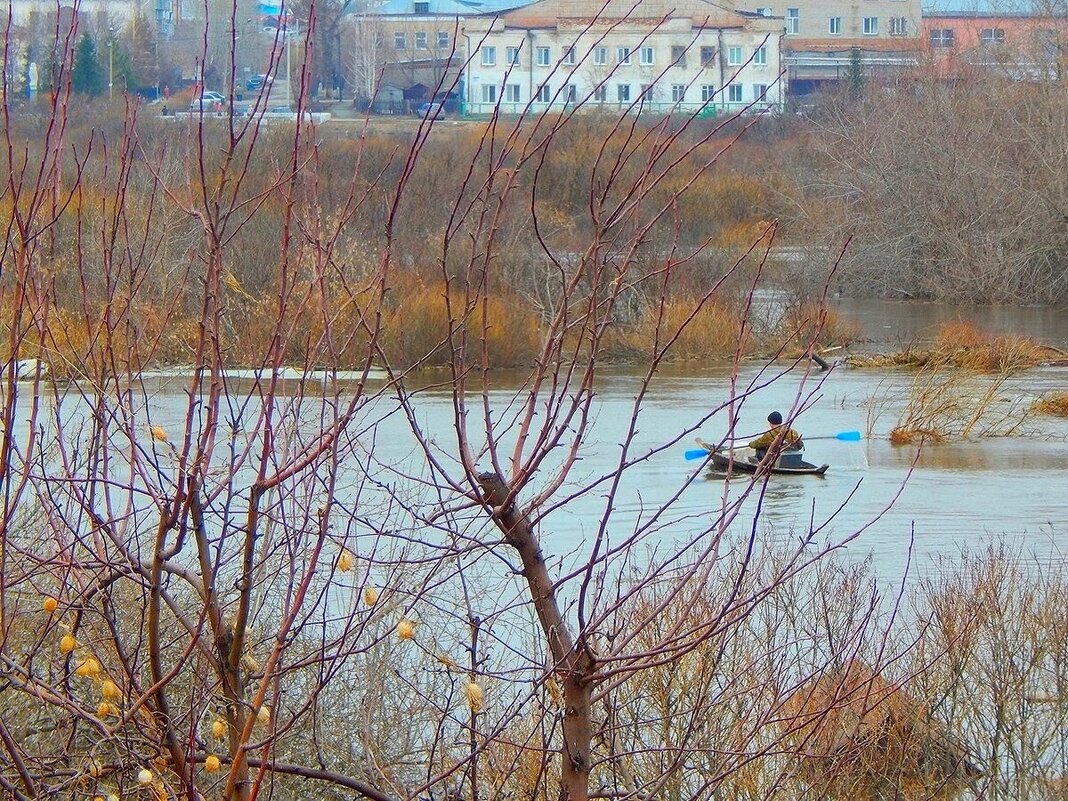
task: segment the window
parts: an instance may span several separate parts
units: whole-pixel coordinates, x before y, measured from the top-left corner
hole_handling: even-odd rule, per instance
[[[671,48],[671,60],[673,66],[686,67],[686,52],[687,48],[685,46],[673,45]]]
[[[651,102],[653,99],[653,85],[649,84],[642,84],[640,88],[640,100],[644,102]]]
[[[602,84],[594,88],[593,96],[594,100],[602,103],[607,101],[607,87]]]
[[[394,32],[394,45],[395,49],[402,50],[406,49],[406,37],[404,32]]]
[[[743,62],[743,51],[742,47],[733,46],[728,48],[728,60],[727,62],[729,66],[740,66]]]
[[[762,101],[766,100],[767,90],[768,92],[768,85],[760,84],[754,84],[754,101]]]
[[[863,17],[863,35],[878,35],[878,17]]]
[[[447,50],[451,49],[451,44],[450,33],[447,31],[437,31],[437,47],[441,50]]]
[[[786,35],[797,35],[799,32],[799,8],[787,8],[786,13]]]
[[[430,2],[414,2],[414,14],[429,14]]]
[[[550,102],[551,98],[551,92],[548,84],[543,84],[538,87],[535,99],[537,102],[546,103]]]
[[[766,47],[762,46],[755,49],[754,53],[753,62],[756,65],[760,65],[762,66],[767,64],[767,51]]]
[[[829,17],[829,34],[834,35],[840,35],[842,27],[841,22],[841,17]]]
[[[496,47],[492,46],[484,46],[480,48],[481,56],[481,66],[496,66]]]
[[[563,64],[568,65],[574,65],[576,62],[576,58],[575,51],[573,46],[568,46],[565,50],[563,57]]]
[[[593,65],[607,65],[607,47],[603,46],[596,46],[593,51]]]
[[[577,87],[573,84],[567,84],[564,88],[564,102],[573,104],[577,102]]]
[[[521,88],[519,84],[508,84],[506,87],[506,98],[508,102],[515,103],[521,102]]]
[[[536,64],[539,66],[550,66],[551,62],[551,51],[549,47],[536,47]]]
[[[907,36],[908,32],[907,17],[891,17],[889,21],[890,23],[890,36]]]
[[[682,84],[676,84],[672,86],[671,91],[672,101],[676,103],[685,102],[686,85]]]
[[[428,34],[425,32],[415,32],[415,45],[416,49],[428,49]]]
[[[733,103],[742,102],[743,100],[743,86],[739,84],[731,84],[728,88],[728,100]]]
[[[631,48],[627,47],[617,47],[617,61],[619,64],[628,65],[631,63]]]
[[[497,86],[493,84],[486,84],[482,86],[482,98],[484,103],[495,103],[497,99]]]
[[[931,29],[930,34],[930,42],[932,47],[939,48],[946,48],[953,47],[955,43],[955,33],[953,29]]]
[[[772,8],[768,7],[756,7],[755,12],[759,15],[767,17],[772,16]]]
[[[714,85],[701,85],[701,98],[702,102],[706,103],[714,100],[716,92]]]
[[[1005,40],[1005,33],[1004,29],[998,28],[983,28],[980,32],[980,40],[983,45],[993,45],[1004,44]]]
[[[617,101],[621,103],[630,102],[630,84],[617,84]]]
[[[505,47],[505,61],[507,66],[519,66],[520,62],[520,47]]]
[[[654,64],[654,48],[649,46],[643,46],[640,51],[640,64],[644,66],[649,66]]]
[[[716,48],[709,46],[702,46],[700,50],[701,63],[702,67],[711,67],[715,65],[716,55]]]

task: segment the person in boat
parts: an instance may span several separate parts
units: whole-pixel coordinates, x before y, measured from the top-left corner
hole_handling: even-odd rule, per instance
[[[771,427],[768,431],[748,443],[749,447],[755,451],[757,459],[762,462],[770,450],[774,448],[778,453],[800,453],[804,447],[801,435],[796,431],[788,426],[783,426],[783,418],[780,412],[774,411],[769,414],[767,419]]]

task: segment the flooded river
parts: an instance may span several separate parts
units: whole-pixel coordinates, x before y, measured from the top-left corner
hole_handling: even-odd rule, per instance
[[[847,558],[871,558],[879,575],[890,582],[900,579],[910,558],[913,577],[937,568],[938,560],[1003,540],[1030,559],[1061,559],[1068,555],[1068,420],[1034,416],[1021,430],[1026,436],[991,437],[923,447],[890,445],[888,436],[907,404],[914,377],[912,372],[837,368],[822,376],[781,365],[786,374],[772,382],[763,380],[759,363],[742,367],[735,386],[762,385],[738,407],[737,436],[748,437],[761,432],[767,412],[802,407],[795,424],[807,441],[806,460],[831,466],[825,476],[775,476],[747,500],[733,528],[739,535],[755,527],[790,541],[816,527],[819,541],[834,541],[862,532],[846,549]],[[728,369],[677,368],[659,378],[644,401],[633,453],[643,453],[672,440],[730,397],[733,380]],[[687,434],[679,444],[628,469],[608,527],[613,539],[620,542],[638,525],[650,523],[654,510],[680,490],[702,465],[683,458],[693,439]],[[599,378],[592,427],[573,472],[574,483],[613,471],[641,380],[622,368]],[[652,544],[684,538],[711,526],[722,509],[746,490],[748,480],[700,471],[672,507],[671,514],[657,520]],[[559,558],[583,553],[604,512],[603,496],[592,493],[548,514],[540,524],[546,552]],[[936,314],[909,304],[854,304],[851,312],[866,325],[869,341],[914,342],[934,318],[952,319],[956,309]],[[378,464],[402,467],[416,465],[421,457],[407,420],[385,396],[367,416],[377,420],[373,450]],[[1036,396],[1068,386],[1068,368],[1043,368],[1023,372],[999,388],[996,401],[1011,415],[1025,409]],[[145,382],[151,422],[173,432],[181,429],[186,406],[186,383],[181,376],[157,377]],[[451,393],[427,388],[414,401],[419,425],[446,454],[454,443]],[[1018,310],[1015,329],[1058,345],[1068,345],[1068,325],[1063,316],[1036,309],[1023,327]],[[500,409],[514,398],[515,380],[502,374],[489,402]],[[717,441],[727,433],[726,413],[718,413],[698,430],[703,439]],[[837,441],[835,433],[860,430],[860,442]],[[300,382],[290,378],[285,385],[297,392]]]

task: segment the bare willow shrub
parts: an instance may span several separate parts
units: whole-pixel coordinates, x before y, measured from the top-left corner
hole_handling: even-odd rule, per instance
[[[915,604],[921,634],[909,656],[909,691],[971,749],[983,771],[975,787],[982,799],[1058,799],[1057,783],[1063,781],[1068,761],[1068,625],[1063,610],[1068,600],[1068,585],[1062,560],[1055,551],[1050,559],[1001,545],[965,553],[919,584]]]

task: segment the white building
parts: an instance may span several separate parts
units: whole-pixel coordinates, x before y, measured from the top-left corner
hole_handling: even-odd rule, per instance
[[[579,104],[613,110],[629,109],[644,112],[721,112],[778,107],[786,91],[780,46],[785,30],[784,18],[728,9],[705,0],[544,0],[492,17],[467,18],[462,33],[470,60],[464,83],[465,110],[469,114],[514,113],[560,110]]]

